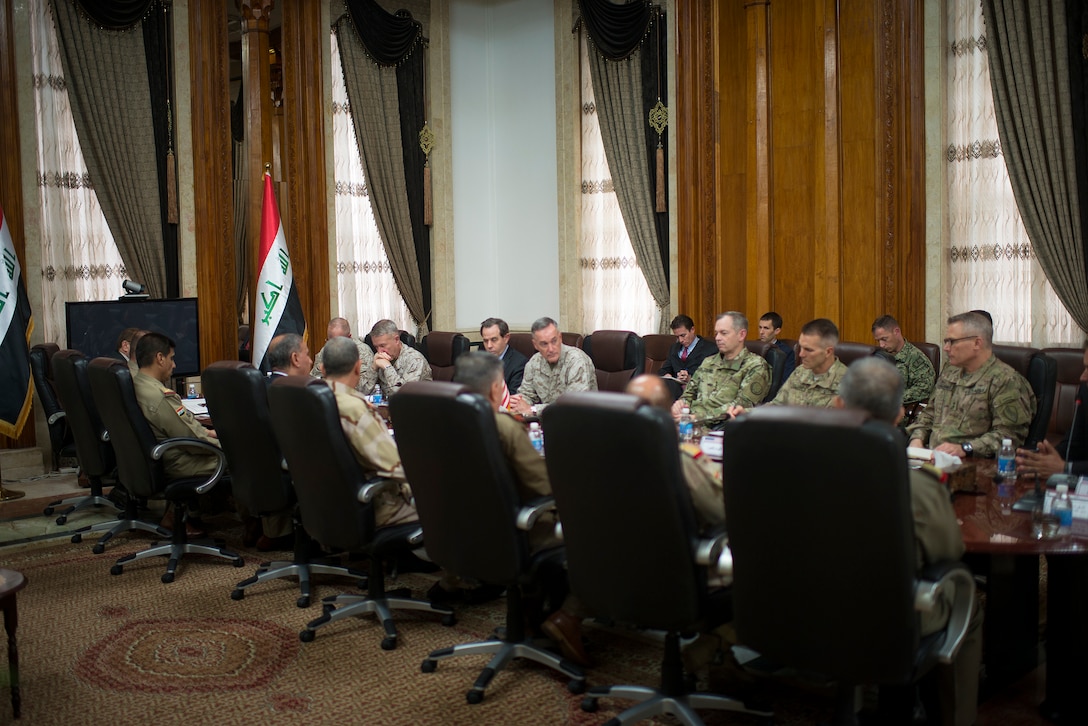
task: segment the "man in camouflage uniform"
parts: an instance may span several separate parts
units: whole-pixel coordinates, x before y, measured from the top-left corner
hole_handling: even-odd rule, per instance
[[[896,367],[903,378],[905,386],[903,400],[905,405],[928,401],[932,393],[936,375],[932,361],[920,350],[905,339],[895,318],[889,315],[884,315],[873,322],[872,333],[880,348],[894,356]]]
[[[382,491],[372,500],[376,527],[382,527],[416,521],[418,516],[411,502],[411,495],[396,445],[371,403],[355,390],[361,371],[358,349],[352,340],[345,337],[335,337],[326,344],[324,361],[325,379],[333,391],[339,412],[341,426],[357,459],[369,477],[376,476],[392,480],[393,484]]]
[[[838,328],[829,319],[821,318],[806,323],[801,329],[798,342],[801,367],[795,370],[781,387],[775,398],[765,405],[781,405],[830,407],[838,390],[839,383],[847,369],[835,356],[834,349],[839,340]]]
[[[404,383],[411,381],[432,381],[432,369],[423,354],[411,347],[405,347],[401,341],[399,327],[391,320],[379,320],[371,329],[370,336],[376,351],[371,366],[383,393],[387,398],[395,394]]]
[[[748,326],[748,320],[741,312],[729,311],[718,316],[715,323],[715,338],[718,354],[707,357],[693,375],[682,396],[672,407],[674,417],[679,418],[685,406],[698,419],[717,418],[736,406],[750,408],[762,402],[770,388],[771,373],[769,364],[762,357],[749,352],[745,345]]]
[[[369,393],[373,390],[377,375],[372,366],[374,354],[370,347],[363,340],[352,338],[350,324],[345,318],[337,317],[330,320],[327,329],[327,341],[337,337],[345,337],[353,340],[358,348],[361,364],[361,375],[357,390],[363,393]],[[314,359],[310,375],[316,377],[324,377],[323,368],[324,346]]]
[[[1014,448],[1023,443],[1036,409],[1035,397],[1027,381],[1011,367],[996,358],[992,351],[992,324],[979,313],[971,312],[949,317],[943,347],[949,359],[937,382],[928,406],[908,429],[911,446],[933,448],[962,458],[968,456],[992,457],[997,454],[1003,438],[1011,438]]]
[[[531,357],[525,368],[524,377],[518,394],[511,397],[509,406],[512,411],[526,415],[538,412],[568,391],[590,391],[597,390],[595,366],[589,356],[580,349],[563,344],[557,322],[549,317],[543,317],[532,323],[531,332],[534,346],[538,352]]]

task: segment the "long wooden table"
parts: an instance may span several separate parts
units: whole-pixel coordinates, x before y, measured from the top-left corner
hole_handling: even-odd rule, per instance
[[[1072,533],[1062,538],[1034,539],[1030,512],[1003,513],[992,480],[997,465],[992,461],[977,461],[978,494],[958,493],[952,497],[968,554],[966,559],[976,574],[985,576],[987,598],[984,637],[985,662],[988,681],[996,686],[1007,683],[1038,666],[1039,578],[1039,555],[1047,557],[1046,698],[1042,710],[1068,718],[1074,708],[1079,718],[1086,710],[1085,700],[1077,693],[1088,678],[1088,592],[1088,522],[1075,519]],[[1034,481],[1022,479],[1017,482],[1017,498],[1034,490]]]

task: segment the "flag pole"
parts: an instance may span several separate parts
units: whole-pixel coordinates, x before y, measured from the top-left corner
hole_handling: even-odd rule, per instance
[[[25,496],[25,492],[16,490],[5,489],[2,484],[2,467],[0,467],[0,502],[5,502],[21,498]]]

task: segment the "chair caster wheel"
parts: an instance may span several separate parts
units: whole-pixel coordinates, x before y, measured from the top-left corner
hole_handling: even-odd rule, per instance
[[[444,614],[441,619],[441,625],[448,627],[454,626],[457,622],[456,616],[453,612],[448,614]]]
[[[596,713],[599,707],[598,699],[594,697],[585,697],[581,703],[581,708],[584,712],[591,713]]]
[[[72,535],[71,540],[72,543],[77,544],[81,542],[82,540],[82,535],[78,533]]]
[[[160,579],[162,583],[167,584],[174,582],[175,577],[174,573],[167,572],[162,575]]]
[[[476,689],[468,691],[466,695],[466,700],[468,704],[473,705],[481,703],[484,697],[484,692]]]
[[[68,518],[64,515],[60,515],[56,520],[56,524],[59,525],[63,525],[66,523],[67,519]]]
[[[105,550],[105,546],[101,544],[95,544],[92,548],[92,554],[102,554]]]
[[[119,575],[123,573],[123,565],[116,564],[111,567],[110,572],[111,575]]]
[[[54,508],[52,507],[46,507],[43,511],[43,515],[46,516],[51,516],[54,512]]]
[[[245,598],[245,593],[243,589],[237,588],[231,592],[230,596],[232,600],[239,601]]]
[[[420,669],[422,673],[432,673],[436,671],[437,665],[437,661],[429,658],[422,661]]]
[[[302,630],[299,635],[300,641],[305,643],[313,641],[315,636],[315,632],[311,630]]]
[[[567,687],[569,693],[576,695],[584,693],[586,689],[586,683],[584,679],[573,679],[568,682]]]
[[[237,568],[243,567],[245,563],[243,557],[238,557],[232,561],[233,566]]]
[[[391,651],[395,649],[397,645],[397,640],[395,636],[386,636],[381,642],[381,648],[387,651]]]
[[[311,605],[311,600],[309,596],[300,596],[296,601],[296,606],[299,608],[307,608]]]

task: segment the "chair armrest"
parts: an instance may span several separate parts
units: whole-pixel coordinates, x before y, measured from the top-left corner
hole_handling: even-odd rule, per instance
[[[160,460],[167,450],[181,446],[191,448],[203,449],[214,453],[217,457],[217,466],[215,470],[204,482],[195,488],[196,494],[202,494],[214,487],[226,470],[226,456],[221,448],[200,439],[179,437],[167,439],[155,445],[151,450],[151,457],[155,460]]]
[[[562,522],[557,519],[554,529],[554,535],[558,541],[562,542],[564,540]]]
[[[47,422],[48,425],[52,425],[61,419],[66,417],[66,413],[63,411],[57,411],[48,417]]]
[[[103,429],[100,435],[100,440],[105,443],[110,443],[110,436],[108,430]]]
[[[696,541],[695,556],[695,560],[697,564],[704,566],[715,566],[723,549],[727,547],[728,539],[723,527],[718,530],[703,537]]]
[[[423,545],[424,539],[424,533],[422,527],[418,527],[408,535],[407,540],[408,544],[414,547]]]
[[[945,561],[926,567],[915,585],[915,611],[926,612],[932,610],[936,605],[941,594],[952,590],[952,604],[948,622],[945,628],[945,639],[935,653],[940,663],[950,664],[957,653],[970,625],[975,599],[975,582],[974,577],[968,567],[960,561]]]
[[[520,531],[530,531],[541,515],[549,511],[554,511],[556,508],[554,497],[547,496],[532,499],[525,503],[518,509],[516,526]]]
[[[383,490],[392,486],[399,488],[401,482],[391,479],[379,477],[375,477],[364,482],[357,492],[357,497],[358,501],[368,504]]]
[[[732,579],[733,575],[733,559],[731,549],[726,545],[720,551],[714,570],[717,575],[724,579]]]

